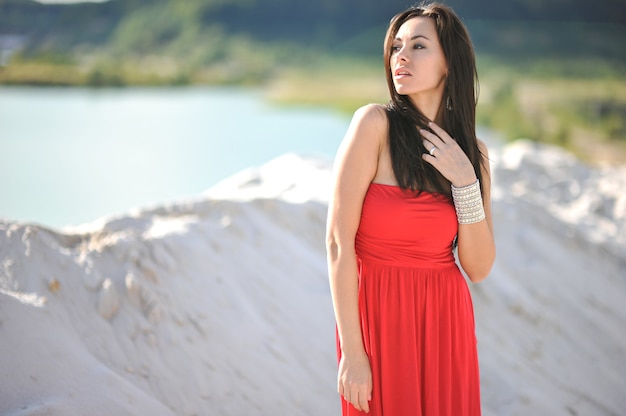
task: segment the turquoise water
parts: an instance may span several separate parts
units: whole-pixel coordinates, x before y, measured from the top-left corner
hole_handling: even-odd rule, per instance
[[[101,216],[125,212],[131,208],[151,205],[199,194],[221,180],[247,167],[260,165],[287,152],[295,152],[333,157],[350,119],[334,112],[316,109],[275,107],[267,103],[259,91],[228,88],[194,88],[74,89],[36,88],[0,88],[0,217],[43,224],[56,227],[93,221]]]

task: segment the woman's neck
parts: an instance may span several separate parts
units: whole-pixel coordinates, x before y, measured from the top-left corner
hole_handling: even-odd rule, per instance
[[[420,112],[426,116],[429,120],[433,121],[438,124],[440,123],[439,109],[441,108],[442,93],[437,92],[429,94],[424,93],[415,95],[409,97],[413,103]]]

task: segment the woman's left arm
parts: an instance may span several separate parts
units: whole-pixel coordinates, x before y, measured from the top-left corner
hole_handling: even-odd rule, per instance
[[[490,170],[487,146],[480,140],[478,143],[483,159],[481,166],[482,182],[482,195],[485,218],[480,221],[469,224],[459,224],[458,235],[458,258],[464,271],[472,282],[479,282],[487,277],[494,263],[496,250],[493,229],[490,192],[491,186]],[[458,188],[473,184],[477,179],[472,165],[467,156],[456,142],[445,131],[435,124],[431,122],[430,127],[435,134],[425,130],[420,131],[424,139],[424,144],[427,149],[435,149],[429,154],[424,154],[423,159],[435,167],[450,181],[452,185]]]
[[[459,224],[458,237],[458,257],[463,269],[473,283],[481,281],[487,277],[494,263],[496,250],[493,229],[490,192],[491,188],[491,180],[487,146],[483,142],[479,141],[479,146],[484,162],[481,166],[482,176],[482,190],[483,206],[485,213],[485,219],[479,222],[471,224]]]

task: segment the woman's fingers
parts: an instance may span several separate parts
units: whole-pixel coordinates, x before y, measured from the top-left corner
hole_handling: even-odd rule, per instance
[[[353,405],[358,411],[369,412],[369,400],[371,400],[371,393],[368,389],[368,386],[363,385],[359,386],[354,385],[349,389],[345,389],[345,394],[343,394],[344,399],[349,403]]]
[[[367,383],[344,385],[344,383],[340,382],[338,388],[339,394],[344,397],[344,399],[358,410],[367,413],[369,412],[369,402],[371,399],[372,384],[370,379]]]
[[[369,413],[369,403],[367,394],[361,391],[357,391],[351,395],[350,400],[345,399],[350,403],[359,411],[366,412],[364,413]]]
[[[436,146],[439,145],[444,145],[445,143],[439,136],[429,131],[424,129],[420,129],[419,131],[422,137],[427,141],[431,143]]]
[[[359,394],[359,403],[360,411],[362,411],[366,413],[369,413],[369,397],[367,393],[364,392]]]
[[[439,148],[431,142],[427,140],[425,140],[424,139],[423,144],[425,148],[431,156],[435,154],[433,153]]]
[[[419,129],[420,134],[424,139],[423,143],[425,147],[432,157],[434,150],[443,148],[451,142],[455,142],[449,135],[446,131],[433,122],[429,122],[429,126],[432,130],[432,132],[425,129]]]
[[[433,131],[438,138],[446,144],[449,140],[453,140],[451,138],[446,131],[433,122],[429,122],[429,126]]]
[[[442,155],[442,151],[445,151],[447,144],[438,136],[424,129],[420,129],[420,133],[424,138],[423,143],[424,147],[428,153],[424,154],[423,158],[432,164],[433,159],[437,157]]]
[[[339,364],[338,385],[339,392],[344,398],[350,404],[360,411],[369,412],[369,400],[371,400],[372,384],[372,377],[368,357],[364,354],[350,357],[346,356],[342,356]]]
[[[423,160],[430,164],[452,183],[470,183],[468,178],[475,177],[474,170],[472,165],[467,156],[456,142],[445,130],[431,122],[429,125],[433,132],[423,129],[419,129],[420,133],[423,138],[423,144],[426,152],[422,154]]]

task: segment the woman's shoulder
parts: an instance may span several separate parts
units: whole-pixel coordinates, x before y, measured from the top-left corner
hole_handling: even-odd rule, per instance
[[[358,131],[360,136],[364,134],[370,137],[386,137],[388,129],[388,121],[386,113],[386,106],[379,104],[367,104],[357,109],[354,113],[351,123],[351,130]]]
[[[368,104],[357,109],[355,112],[347,132],[343,139],[341,148],[346,149],[359,149],[359,152],[365,152],[370,151],[374,154],[379,152],[385,142],[388,132],[386,113],[385,106],[378,104]]]
[[[386,125],[387,123],[386,107],[382,104],[370,103],[359,108],[355,111],[354,115],[354,119],[369,123],[374,123],[379,124]]]

